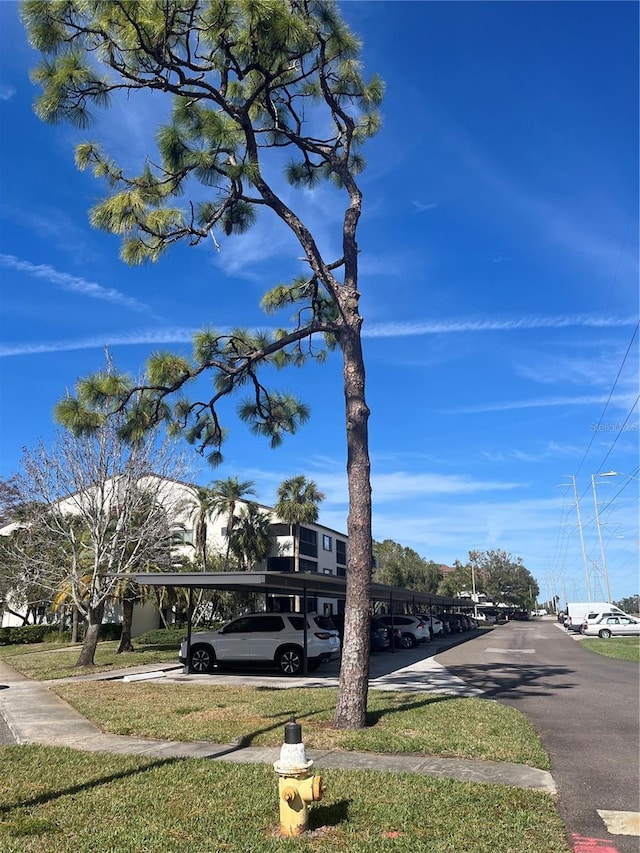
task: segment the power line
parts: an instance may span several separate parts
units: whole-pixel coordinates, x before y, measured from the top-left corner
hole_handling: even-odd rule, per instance
[[[631,348],[640,328],[640,321],[637,322],[634,331],[617,374],[610,392],[601,415],[596,428],[576,472],[576,476],[580,472],[598,432],[598,428],[601,424],[616,387],[624,366],[631,350]],[[628,415],[627,420],[638,401],[637,399]]]

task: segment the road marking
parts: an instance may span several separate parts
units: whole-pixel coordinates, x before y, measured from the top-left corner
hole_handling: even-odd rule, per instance
[[[620,853],[609,841],[603,839],[598,839],[580,836],[574,833],[571,835],[572,845],[574,853]]]
[[[604,810],[597,810],[597,812],[604,822],[608,832],[615,835],[640,836],[640,812],[635,812]]]
[[[489,647],[484,650],[487,652],[495,652],[513,654],[535,654],[535,649],[517,649],[497,648]]]

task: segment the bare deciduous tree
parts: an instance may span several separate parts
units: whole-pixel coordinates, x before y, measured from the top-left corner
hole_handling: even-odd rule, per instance
[[[14,563],[19,565],[23,578],[49,592],[51,599],[63,591],[86,622],[85,638],[77,666],[93,665],[96,646],[107,603],[122,597],[123,575],[129,572],[171,569],[171,533],[183,509],[183,498],[172,482],[186,475],[185,461],[173,442],[160,443],[154,430],[132,446],[118,436],[118,419],[105,422],[99,430],[88,436],[74,436],[71,432],[60,431],[51,447],[41,443],[33,449],[25,451],[17,480],[23,504],[30,508],[17,529],[6,539],[5,548],[11,548]]]

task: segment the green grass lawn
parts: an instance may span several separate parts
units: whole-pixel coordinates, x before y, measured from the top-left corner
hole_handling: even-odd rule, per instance
[[[33,644],[0,646],[0,659],[31,678],[38,680],[58,679],[86,674],[87,670],[75,667],[81,647],[67,644],[39,643]],[[178,646],[162,645],[138,646],[134,652],[116,653],[118,641],[109,641],[98,643],[95,658],[95,665],[89,672],[100,672],[152,663],[163,663],[178,664]]]
[[[194,741],[201,740],[224,745],[241,736],[249,746],[276,746],[282,743],[285,722],[294,714],[302,726],[305,746],[316,749],[335,748],[357,751],[422,754],[513,762],[548,769],[548,759],[539,737],[524,716],[516,710],[489,700],[420,693],[369,690],[367,728],[356,731],[331,729],[337,693],[333,688],[294,688],[286,689],[186,683],[164,683],[154,680],[143,682],[101,681],[67,683],[54,686],[55,692],[104,730],[116,734],[172,740]]]
[[[596,637],[585,637],[582,641],[584,647],[591,651],[601,655],[618,659],[631,661],[640,663],[640,637],[612,637],[608,639],[603,639]]]
[[[162,759],[83,753],[70,750],[30,746],[0,748],[0,849],[5,853],[240,853],[324,853],[330,849],[346,853],[524,853],[570,853],[552,795],[497,785],[482,785],[413,775],[355,771],[328,770],[321,773],[327,788],[323,800],[311,807],[308,833],[295,840],[280,838],[278,828],[277,777],[271,767],[187,759]]]
[[[530,853],[570,853],[554,796],[535,791],[386,772],[328,770],[322,773],[327,789],[324,799],[311,807],[309,833],[295,841],[278,836],[277,778],[271,767],[188,759],[162,759],[87,753],[31,745],[0,748],[0,849],[5,853],[183,853],[268,853],[280,851],[363,853]],[[250,745],[281,745],[284,725],[293,713],[301,723],[306,747],[458,757],[514,762],[549,769],[548,758],[536,733],[521,713],[489,700],[419,693],[369,691],[367,727],[360,732],[331,729],[337,690],[255,687],[152,681],[118,681],[60,682],[51,688],[107,732],[165,739],[228,743],[241,736]],[[40,646],[0,647],[0,658],[33,678],[50,679],[77,675],[78,648]],[[134,653],[115,655],[116,643],[99,643],[94,673],[148,662],[175,662],[175,649],[144,647]]]
[[[421,693],[369,690],[367,727],[359,731],[331,729],[336,700],[336,689],[237,687],[188,682],[176,684],[157,680],[132,682],[112,681],[69,682],[53,685],[54,691],[104,731],[116,734],[172,740],[201,740],[225,744],[241,736],[248,745],[281,745],[284,724],[293,713],[301,722],[307,748],[338,748],[357,751],[407,753],[513,762],[548,769],[549,761],[539,737],[524,716],[513,709],[490,700]],[[0,647],[0,658],[30,677],[51,679],[79,675],[75,665],[79,649],[43,645]],[[144,663],[175,661],[175,652],[146,646],[135,652],[116,655],[117,643],[99,643],[93,673]]]

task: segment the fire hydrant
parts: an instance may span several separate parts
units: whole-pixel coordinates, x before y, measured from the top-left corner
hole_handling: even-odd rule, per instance
[[[320,776],[312,776],[311,771],[313,760],[307,760],[301,734],[301,727],[293,717],[285,726],[285,739],[281,749],[279,760],[273,764],[279,778],[280,830],[283,836],[299,836],[308,829],[308,803],[321,800],[325,789]]]

